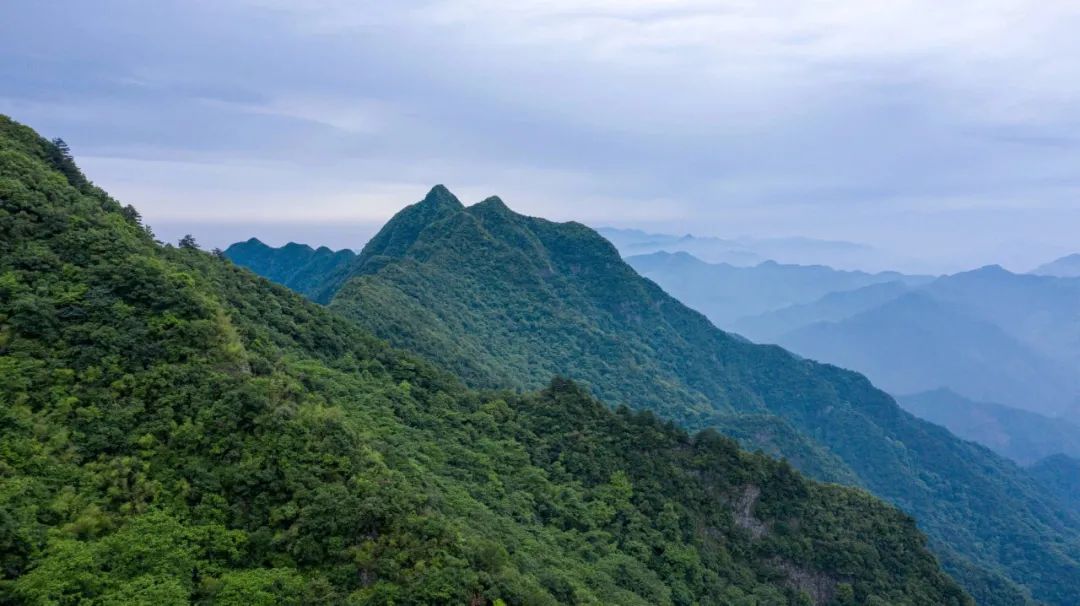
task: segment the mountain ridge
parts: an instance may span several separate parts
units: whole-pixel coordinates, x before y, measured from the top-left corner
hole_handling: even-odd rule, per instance
[[[504,604],[615,603],[632,605],[704,603],[969,605],[972,601],[940,570],[910,518],[859,491],[808,482],[783,463],[741,451],[714,431],[690,435],[647,414],[610,411],[568,380],[555,378],[538,394],[469,391],[444,370],[390,347],[361,328],[290,291],[186,242],[180,247],[159,245],[131,207],[124,207],[81,177],[70,158],[62,169],[50,160],[54,148],[30,130],[0,115],[0,444],[0,602],[11,603],[431,604],[436,603]]]
[[[1068,586],[1076,559],[1059,550],[1058,538],[1075,535],[1075,520],[1039,494],[1034,482],[1010,462],[908,414],[859,375],[797,358],[777,347],[757,346],[716,329],[700,314],[683,306],[625,264],[611,244],[581,224],[559,224],[513,214],[510,222],[479,223],[466,208],[429,226],[411,250],[371,272],[358,269],[331,301],[331,308],[362,323],[380,336],[447,365],[472,382],[514,380],[508,387],[527,388],[551,372],[576,378],[609,403],[651,409],[691,427],[724,427],[735,415],[758,414],[779,426],[769,436],[784,436],[779,424],[790,424],[815,447],[840,458],[849,474],[853,470],[867,488],[915,513],[951,572],[964,576],[969,590],[985,603],[1024,603],[1023,592],[996,574],[1007,570],[1017,581],[1036,584],[1036,596],[1057,603],[1080,590]],[[1029,545],[1019,552],[997,541],[989,528],[1022,527]],[[962,494],[959,515],[937,501],[947,494]],[[521,242],[544,245],[537,254],[525,254]],[[1033,564],[1042,557],[1062,558],[1054,563]],[[981,572],[964,559],[976,561],[986,569]],[[1045,580],[1046,570],[1055,570],[1053,582]],[[775,453],[775,441],[761,447]]]
[[[958,436],[984,445],[998,453],[1015,461],[1021,465],[1028,466],[1055,454],[1064,454],[1075,458],[1080,457],[1080,427],[1062,419],[1049,417],[999,404],[973,401],[945,388],[930,391],[898,396],[897,400],[905,409],[919,417],[946,427]]]
[[[1080,277],[1080,253],[1074,253],[1044,264],[1029,272],[1033,274],[1060,277]]]

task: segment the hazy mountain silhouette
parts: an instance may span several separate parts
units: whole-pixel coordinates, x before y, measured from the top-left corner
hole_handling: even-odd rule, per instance
[[[973,401],[946,388],[897,397],[898,404],[915,415],[945,427],[960,437],[977,442],[1023,465],[1029,465],[1054,454],[1063,454],[1080,458],[1080,427],[1066,421],[998,404]]]
[[[654,254],[627,257],[626,261],[642,275],[652,280],[684,303],[708,316],[718,327],[732,329],[739,319],[814,301],[832,292],[854,290],[868,285],[890,282],[917,285],[930,281],[930,277],[908,276],[895,272],[869,273],[858,271],[842,271],[819,265],[789,265],[769,261],[750,267],[736,267],[729,264],[707,263],[685,252],[673,253],[659,252]]]
[[[810,303],[798,304],[757,315],[744,317],[733,323],[733,329],[754,341],[764,343],[775,343],[783,335],[809,325],[821,322],[836,322],[869,310],[896,299],[914,288],[898,280],[873,284],[852,290],[832,292]]]
[[[754,238],[749,237],[725,238],[650,233],[639,230],[602,227],[596,231],[612,242],[624,257],[663,252],[687,252],[709,263],[727,263],[738,267],[751,266],[770,260],[782,263],[820,264],[848,268],[875,267],[887,265],[888,256],[865,244],[800,237]]]
[[[1060,277],[1080,277],[1080,253],[1075,253],[1055,260],[1042,265],[1031,271],[1032,274]]]
[[[1023,343],[993,323],[978,318],[965,308],[938,299],[920,290],[905,294],[880,306],[837,322],[819,322],[790,332],[777,339],[780,344],[802,355],[862,372],[889,393],[911,393],[945,387],[978,401],[993,400],[1051,416],[1060,415],[1077,395],[1077,378],[1067,368]]]

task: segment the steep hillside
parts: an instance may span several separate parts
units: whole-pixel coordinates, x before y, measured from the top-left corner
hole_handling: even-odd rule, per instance
[[[1080,511],[1080,458],[1058,454],[1046,458],[1032,465],[1029,469],[1033,477],[1062,503],[1070,507],[1075,511]]]
[[[998,404],[973,401],[945,388],[896,398],[902,407],[919,417],[945,427],[960,437],[977,442],[1023,465],[1029,465],[1054,454],[1063,454],[1080,458],[1080,427],[1061,419],[1052,418]]]
[[[810,303],[830,293],[857,289],[874,284],[889,283],[921,284],[930,281],[927,277],[903,275],[895,272],[869,273],[858,271],[841,271],[824,266],[794,265],[765,262],[752,267],[736,267],[731,265],[706,263],[686,253],[658,253],[629,257],[625,260],[641,275],[652,280],[683,303],[703,313],[716,325],[725,329],[733,328],[739,319],[796,305]]]
[[[1042,492],[1017,466],[936,426],[912,417],[860,375],[798,358],[777,347],[754,345],[721,331],[632,270],[609,243],[581,224],[560,224],[514,214],[496,197],[466,209],[440,200],[445,194],[439,187],[425,200],[406,209],[385,227],[386,234],[397,234],[393,251],[381,245],[364,249],[354,266],[355,274],[336,294],[330,306],[398,345],[414,348],[452,368],[477,385],[534,389],[555,373],[581,380],[605,401],[653,411],[690,427],[717,427],[765,449],[806,457],[827,468],[817,451],[844,466],[833,474],[853,473],[863,485],[915,515],[952,571],[986,604],[1023,603],[1023,597],[999,573],[1031,588],[1039,599],[1064,605],[1080,594],[1078,521]],[[741,414],[768,428],[764,431],[739,430]],[[425,226],[416,218],[433,217]]]
[[[733,442],[710,431],[691,436],[646,414],[610,411],[567,380],[555,379],[540,394],[477,393],[418,359],[390,349],[349,322],[224,260],[195,249],[158,246],[132,207],[123,207],[83,179],[71,160],[26,128],[0,118],[0,602],[35,604],[95,603],[339,604],[971,604],[937,566],[910,518],[859,491],[807,482],[785,464],[739,451]]]

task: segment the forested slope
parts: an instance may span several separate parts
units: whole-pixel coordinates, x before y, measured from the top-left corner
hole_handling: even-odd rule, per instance
[[[85,180],[70,159],[25,127],[0,118],[0,603],[433,604],[969,604],[969,599],[939,570],[911,518],[859,491],[809,482],[783,463],[745,452],[713,432],[690,435],[647,414],[611,411],[567,380],[555,379],[541,393],[476,392],[414,357],[393,350],[347,321],[226,261],[193,248],[156,245],[132,207],[123,207]]]
[[[859,484],[911,512],[931,536],[947,565],[984,604],[1025,603],[1021,584],[1047,603],[1072,604],[1080,594],[1080,524],[1016,465],[905,412],[861,375],[796,357],[777,347],[754,345],[719,330],[628,267],[611,245],[583,225],[554,223],[513,213],[496,197],[467,208],[439,186],[423,201],[404,210],[362,251],[330,306],[397,345],[418,351],[456,371],[473,385],[530,389],[542,386],[553,373],[580,380],[605,401],[650,410],[692,428],[714,427],[773,453],[788,455],[797,466],[820,477]]]

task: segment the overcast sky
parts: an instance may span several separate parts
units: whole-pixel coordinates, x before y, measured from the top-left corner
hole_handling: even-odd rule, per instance
[[[398,208],[420,198],[433,183],[445,183],[467,203],[497,193],[515,210],[554,219],[719,236],[806,236],[863,242],[948,269],[998,261],[1019,270],[1080,246],[1080,3],[1071,1],[951,0],[736,1],[654,0],[474,0],[367,2],[328,0],[120,1],[6,0],[0,20],[0,112],[68,142],[89,177],[125,202],[134,203],[161,235],[193,228],[209,246],[258,235],[278,244],[290,239],[355,248]]]

